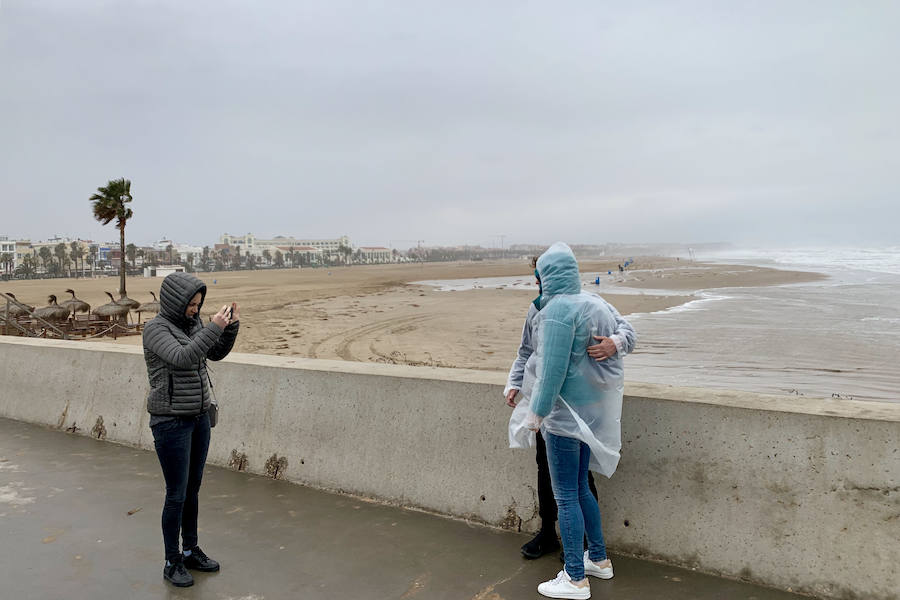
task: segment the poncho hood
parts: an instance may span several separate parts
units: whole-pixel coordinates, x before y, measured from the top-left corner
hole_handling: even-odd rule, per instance
[[[570,247],[562,242],[556,242],[541,255],[537,262],[537,270],[541,283],[541,296],[545,303],[550,297],[561,294],[578,294],[581,290],[581,286],[577,261]]]

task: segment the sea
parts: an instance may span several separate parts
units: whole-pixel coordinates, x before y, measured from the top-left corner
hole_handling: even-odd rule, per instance
[[[719,288],[688,293],[683,304],[659,312],[631,314],[627,317],[639,334],[635,351],[625,359],[627,380],[683,386],[724,388],[794,396],[900,402],[900,246],[869,248],[844,248],[738,249],[696,256],[697,261],[819,272],[828,276],[825,280],[776,286]],[[434,282],[425,282],[446,290],[486,287],[533,288],[532,280],[520,277]],[[601,293],[687,294],[681,290],[632,290],[599,273],[582,273],[586,288]]]

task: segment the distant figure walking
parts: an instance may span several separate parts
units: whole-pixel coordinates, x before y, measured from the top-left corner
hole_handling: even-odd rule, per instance
[[[166,562],[163,577],[177,587],[193,586],[193,578],[186,569],[210,572],[219,571],[219,563],[206,555],[198,546],[199,492],[210,440],[210,417],[211,392],[206,360],[221,360],[231,351],[239,329],[239,306],[235,303],[223,306],[205,326],[198,315],[208,290],[202,281],[190,274],[176,271],[165,278],[160,289],[158,315],[146,324],[143,334],[143,346],[150,387],[147,405],[155,447],[166,483],[166,493],[162,516],[162,528]],[[181,535],[183,551],[178,548]]]
[[[566,567],[555,578],[538,585],[538,593],[551,598],[589,598],[591,594],[586,574],[607,580],[613,577],[613,567],[606,554],[598,502],[589,490],[588,471],[594,470],[608,477],[614,473],[619,460],[621,445],[621,412],[624,387],[624,369],[622,357],[617,354],[599,362],[586,353],[593,336],[611,337],[617,329],[616,311],[600,297],[582,291],[577,262],[570,248],[562,243],[555,243],[537,260],[537,272],[542,284],[539,312],[534,318],[534,354],[527,360],[522,389],[523,398],[517,406],[510,421],[510,444],[522,439],[522,430],[540,431],[545,440],[552,488],[556,500]],[[588,551],[582,552],[585,533],[588,541]]]

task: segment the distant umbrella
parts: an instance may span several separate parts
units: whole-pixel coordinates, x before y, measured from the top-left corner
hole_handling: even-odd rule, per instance
[[[129,313],[129,307],[122,304],[117,303],[110,292],[105,292],[110,299],[109,303],[99,306],[93,310],[93,314],[102,317],[121,317]]]
[[[33,316],[46,320],[55,320],[59,321],[67,319],[70,313],[70,309],[66,307],[58,305],[56,295],[50,295],[48,298],[48,306],[39,308],[33,311]]]
[[[154,301],[144,303],[135,311],[139,313],[146,312],[158,313],[160,309],[160,305],[154,292],[151,291],[150,293]]]
[[[71,294],[72,298],[61,303],[60,305],[69,309],[72,314],[79,312],[89,313],[91,308],[90,304],[79,299],[75,295],[74,289],[65,289],[66,292]]]
[[[16,317],[28,314],[29,311],[34,311],[35,307],[27,305],[27,310],[21,306],[14,304],[10,303],[9,312],[10,317]],[[10,292],[6,294],[15,300],[17,300],[16,296]]]
[[[135,300],[129,298],[125,295],[121,294],[119,299],[115,301],[117,303],[121,305],[126,306],[130,309],[136,309],[140,307],[141,303]]]

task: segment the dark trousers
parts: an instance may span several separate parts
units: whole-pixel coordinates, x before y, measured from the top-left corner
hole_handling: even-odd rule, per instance
[[[173,561],[180,558],[179,537],[181,533],[184,550],[194,548],[198,543],[198,497],[210,439],[210,428],[208,415],[204,414],[197,417],[178,418],[160,423],[152,427],[155,447],[166,483],[166,496],[161,520],[166,560]]]
[[[539,513],[542,522],[541,527],[542,531],[555,534],[555,526],[558,516],[558,508],[553,492],[545,442],[541,433],[539,431],[536,436],[536,460],[538,468],[538,491]],[[591,493],[597,498],[598,496],[592,472],[588,471],[588,482]]]

